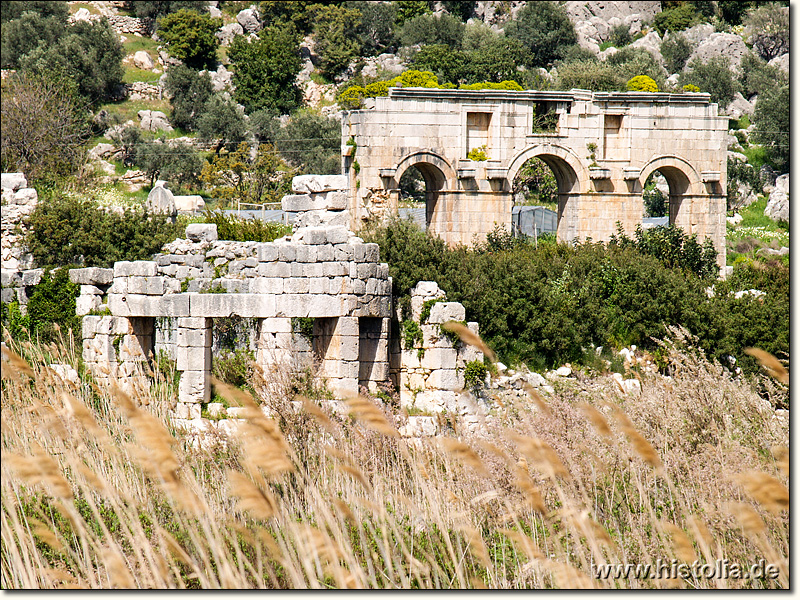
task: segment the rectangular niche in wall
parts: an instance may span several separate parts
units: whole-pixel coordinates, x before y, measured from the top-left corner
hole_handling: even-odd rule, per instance
[[[467,130],[467,137],[466,152],[468,155],[471,150],[478,149],[489,146],[489,131],[492,114],[488,112],[467,112],[466,124]]]

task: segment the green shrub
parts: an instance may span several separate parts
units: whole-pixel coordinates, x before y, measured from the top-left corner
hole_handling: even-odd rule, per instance
[[[577,44],[577,35],[564,6],[559,3],[549,2],[529,2],[517,13],[516,17],[507,24],[503,32],[509,37],[519,40],[526,50],[526,67],[546,67],[558,59],[563,58],[568,48]]]
[[[243,241],[271,242],[292,232],[292,228],[276,222],[264,221],[257,219],[243,219],[231,214],[227,214],[220,211],[214,211],[206,210],[203,215],[204,223],[217,224],[218,238],[222,240]]]
[[[213,376],[222,381],[231,385],[241,388],[251,384],[253,373],[254,356],[252,351],[240,348],[235,350],[222,350],[214,356],[212,371]]]
[[[302,336],[310,342],[313,339],[314,317],[291,317],[291,326],[293,332]]]
[[[69,329],[79,336],[79,320],[75,313],[77,297],[80,287],[69,280],[67,268],[61,268],[52,272],[45,271],[39,284],[34,287],[27,305],[27,315],[31,336],[37,336],[46,341],[56,340],[58,330],[66,334]]]
[[[629,44],[634,40],[630,34],[630,27],[624,24],[620,24],[614,27],[613,27],[609,35],[609,40],[614,47],[621,48]]]
[[[685,65],[693,50],[692,45],[684,35],[677,33],[672,33],[662,41],[660,48],[661,53],[665,61],[667,69],[669,73],[677,73],[681,71]]]
[[[423,341],[423,336],[422,331],[418,323],[417,323],[412,319],[406,319],[402,321],[402,332],[403,348],[407,350],[420,346]]]
[[[700,16],[691,4],[687,3],[676,7],[664,10],[656,15],[653,20],[653,26],[663,38],[666,31],[682,31],[690,27],[700,21]]]
[[[70,265],[109,267],[116,261],[149,260],[164,244],[177,238],[179,233],[177,225],[170,223],[168,217],[161,215],[149,215],[138,209],[127,209],[121,214],[103,211],[92,199],[68,196],[61,192],[57,191],[43,197],[27,221],[28,229],[25,240],[37,264],[44,267],[58,267]]]
[[[485,385],[485,380],[488,370],[483,361],[474,360],[466,363],[464,369],[464,373],[465,387],[475,393]]]
[[[489,159],[489,158],[486,152],[486,144],[476,148],[471,149],[467,155],[467,159],[474,161],[485,161]]]
[[[555,88],[563,90],[567,90],[575,88],[596,91],[617,91],[624,87],[625,80],[621,76],[618,68],[606,62],[601,62],[595,59],[587,59],[559,65]]]
[[[705,292],[716,270],[715,253],[709,244],[702,245],[676,228],[661,228],[640,232],[632,239],[619,235],[616,242],[569,244],[539,241],[538,247],[519,241],[488,243],[468,248],[463,246],[447,247],[443,242],[408,221],[397,221],[361,234],[364,239],[379,243],[382,258],[388,262],[399,304],[404,305],[412,287],[420,280],[437,281],[449,300],[463,303],[468,320],[480,323],[482,337],[507,364],[521,361],[536,369],[582,360],[591,345],[609,347],[634,344],[654,351],[657,340],[667,335],[667,326],[682,326],[701,338],[701,347],[712,357],[734,356],[747,372],[755,372],[755,365],[743,359],[743,344],[768,348],[773,353],[788,352],[788,288],[780,284],[767,287],[771,309],[777,316],[786,315],[786,320],[770,319],[759,300],[734,300],[732,296],[708,298]],[[406,318],[401,333],[405,348],[413,347],[417,324]],[[739,290],[769,283],[733,279]]]
[[[187,66],[198,69],[213,67],[216,62],[216,51],[220,44],[219,40],[215,35],[216,31],[222,26],[222,19],[214,18],[207,14],[188,9],[182,9],[165,16],[158,21],[158,34],[166,44],[167,52],[172,56],[184,62]]]
[[[631,78],[626,84],[628,91],[658,92],[659,90],[655,81],[651,78],[645,75],[641,75]]]
[[[24,336],[30,335],[30,319],[28,314],[22,314],[18,300],[13,302],[0,304],[0,321],[3,327],[7,329],[12,338],[19,340]]]
[[[700,90],[708,92],[711,97],[711,102],[719,104],[720,108],[726,108],[740,88],[733,72],[729,67],[729,57],[718,56],[710,59],[704,63],[698,59],[694,59],[689,65],[689,70],[680,74],[678,79],[679,85],[684,86],[688,84],[696,85]]]

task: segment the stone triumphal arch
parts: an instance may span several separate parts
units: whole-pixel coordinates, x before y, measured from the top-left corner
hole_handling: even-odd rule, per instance
[[[529,158],[538,157],[554,172],[558,188],[558,237],[563,240],[608,240],[619,222],[629,234],[643,221],[642,187],[651,173],[659,171],[669,183],[669,221],[702,239],[710,237],[719,253],[720,264],[725,265],[726,155],[727,117],[721,116],[707,94],[625,93],[481,90],[391,88],[388,96],[369,100],[364,109],[343,113],[343,172],[349,176],[349,205],[352,228],[357,228],[360,221],[375,213],[372,204],[379,203],[393,212],[398,208],[400,178],[414,166],[425,180],[427,227],[449,243],[469,243],[488,234],[497,224],[511,224],[513,178]],[[486,161],[467,160],[469,151],[485,147]]]

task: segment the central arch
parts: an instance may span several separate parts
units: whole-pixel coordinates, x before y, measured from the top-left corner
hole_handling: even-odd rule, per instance
[[[524,164],[531,158],[537,158],[541,160],[549,167],[556,179],[558,198],[557,232],[558,238],[565,241],[575,239],[578,235],[578,202],[581,191],[589,177],[579,158],[569,149],[553,144],[540,144],[525,149],[512,160],[507,171],[507,180],[511,186],[517,174]]]

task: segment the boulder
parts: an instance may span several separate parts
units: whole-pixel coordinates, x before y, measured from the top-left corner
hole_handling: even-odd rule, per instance
[[[159,130],[168,131],[173,131],[173,129],[164,113],[160,111],[141,110],[137,113],[140,120],[140,128],[147,131],[152,131],[154,132]]]
[[[789,52],[780,56],[774,58],[770,60],[768,64],[772,66],[775,66],[784,71],[788,76],[789,72],[789,63],[790,57]]]
[[[17,172],[19,173],[2,173],[0,180],[0,186],[3,190],[8,189],[15,191],[23,188],[27,188],[27,181],[23,173]]]
[[[165,214],[171,216],[175,216],[177,212],[176,204],[172,192],[166,188],[166,182],[158,180],[148,195],[145,206],[148,211],[154,214]]]
[[[687,64],[697,59],[704,63],[715,57],[726,57],[730,60],[729,65],[734,70],[739,70],[742,58],[749,50],[741,37],[735,34],[725,33],[713,33],[698,45],[688,59]]]
[[[208,12],[210,17],[215,18],[222,18],[222,13],[221,11],[218,7],[210,5],[206,8],[208,8]]]
[[[733,99],[726,109],[727,115],[738,120],[743,114],[752,115],[754,111],[754,106],[744,98],[740,92],[736,92]]]
[[[185,233],[187,238],[195,242],[209,241],[214,241],[218,239],[217,224],[210,224],[194,223],[187,225]]]
[[[111,144],[105,143],[99,143],[89,151],[88,154],[90,160],[95,160],[110,157],[117,149]]]
[[[78,9],[75,14],[71,17],[73,22],[84,21],[92,21],[92,16],[89,10],[83,7]]]
[[[594,16],[606,22],[613,18],[617,18],[623,21],[631,15],[637,15],[639,22],[650,22],[661,10],[660,1],[629,1],[609,2],[596,0],[587,2],[583,1],[566,1],[565,7],[570,20],[574,23],[589,20]]]
[[[630,47],[643,48],[652,54],[659,63],[663,65],[664,61],[660,51],[660,48],[662,40],[657,31],[653,30],[643,37],[630,44]]]
[[[202,211],[205,207],[205,203],[202,197],[198,195],[184,195],[180,196],[173,196],[176,209],[180,212],[191,212]]]
[[[770,195],[764,214],[774,221],[784,221],[789,222],[789,173],[780,176],[776,179],[775,186]]]
[[[149,71],[153,69],[154,63],[152,59],[148,53],[144,50],[140,50],[133,54],[133,62],[134,66],[140,69]]]
[[[715,31],[714,26],[709,23],[702,23],[681,32],[684,37],[694,46],[697,46],[710,37]]]
[[[251,7],[252,8],[245,9],[239,12],[236,17],[238,22],[246,33],[256,33],[261,30],[262,26],[256,9]]]
[[[232,72],[228,70],[221,64],[216,71],[209,71],[209,73],[214,91],[219,92],[227,90],[233,90],[232,76]]]
[[[238,23],[229,23],[220,28],[215,34],[220,41],[221,45],[228,46],[236,35],[244,35],[244,28]]]
[[[316,193],[319,192],[343,190],[348,189],[347,180],[347,175],[315,175],[303,175],[294,177],[292,181],[292,191],[296,194]]]

